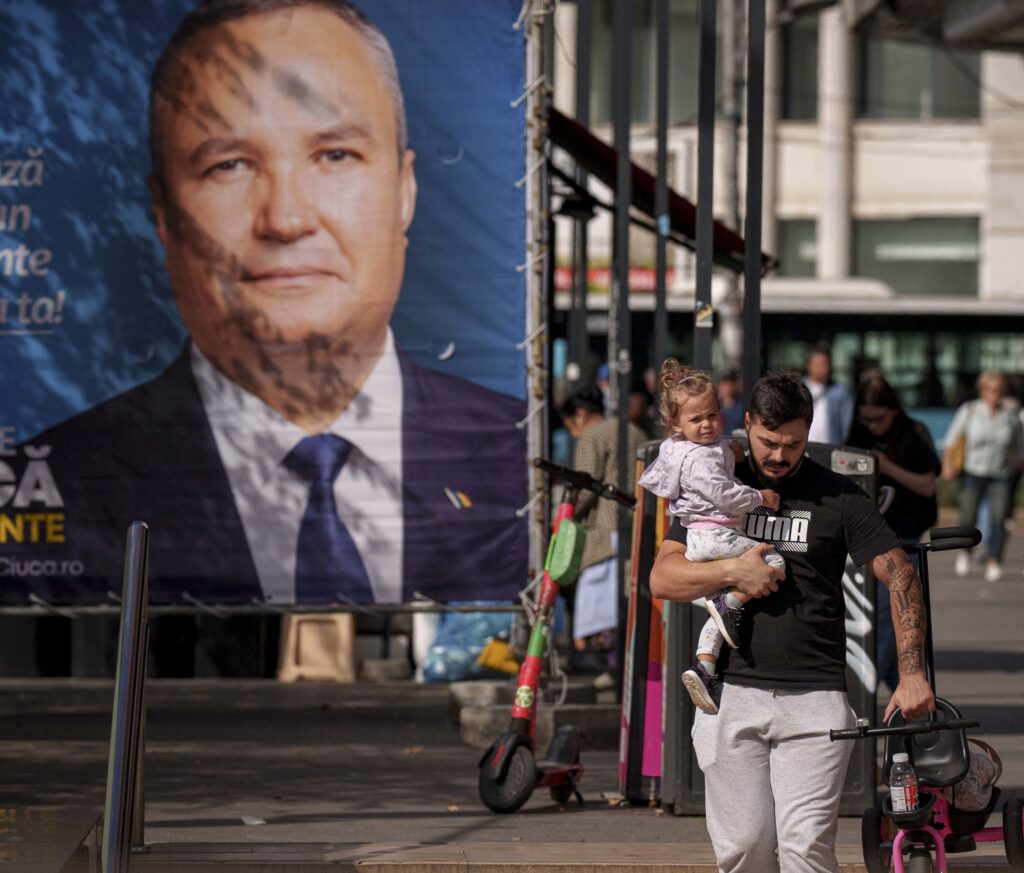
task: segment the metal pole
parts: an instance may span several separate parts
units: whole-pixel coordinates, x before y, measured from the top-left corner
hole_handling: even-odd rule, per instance
[[[587,323],[588,259],[588,231],[589,223],[587,217],[579,216],[574,220],[574,272],[572,302],[568,328],[569,340],[569,364],[567,374],[570,382],[578,382],[587,377],[584,370],[589,350]],[[592,0],[577,0],[576,61],[576,121],[585,128],[589,126],[589,109],[591,85],[591,60]],[[577,181],[581,188],[587,189],[587,175],[585,171],[577,170]],[[577,365],[573,374],[571,364]]]
[[[711,363],[712,317],[713,210],[715,110],[716,0],[700,0],[699,23],[700,36],[698,92],[698,166],[696,240],[696,294],[694,324],[693,363],[697,369],[708,371]]]
[[[135,787],[132,806],[130,847],[133,853],[148,851],[145,841],[145,757],[147,717],[146,712],[146,694],[144,682],[140,690],[141,703],[140,708],[140,725],[139,736],[135,758]],[[147,642],[144,648],[148,650],[148,622],[145,632]]]
[[[656,240],[656,278],[654,324],[653,365],[657,371],[667,355],[668,342],[667,291],[667,236],[669,228],[668,203],[668,162],[667,139],[669,116],[669,21],[668,0],[656,0],[656,100],[656,168],[655,213],[658,230]]]
[[[764,61],[766,28],[765,11],[765,0],[749,0],[748,11],[747,138],[747,159],[744,270],[744,344],[742,380],[746,408],[748,404],[750,392],[761,373],[761,271],[764,128]]]
[[[544,103],[548,86],[530,88],[540,75],[549,78],[551,57],[547,55],[543,15],[550,7],[532,0],[527,8],[523,26],[526,55],[524,85],[527,96],[524,108],[524,154],[527,250],[525,264],[527,303],[526,311],[527,401],[530,416],[527,428],[527,457],[546,457],[549,451],[548,392],[547,364],[549,339],[545,328],[548,305],[546,281],[547,234],[546,229],[546,192],[548,181],[545,158],[547,137]],[[543,566],[547,529],[547,505],[537,497],[544,494],[544,480],[532,466],[528,464],[530,538],[529,545],[529,566],[533,572]]]
[[[721,27],[721,93],[723,140],[721,167],[723,222],[731,229],[740,231],[739,172],[741,106],[745,56],[743,41],[743,0],[725,0],[720,5]],[[730,271],[722,277],[725,287],[717,314],[719,325],[718,333],[722,359],[722,368],[726,371],[740,368],[742,357],[743,339],[739,274]]]
[[[631,81],[630,48],[631,33],[630,0],[616,0],[614,10],[614,141],[617,152],[617,174],[613,255],[614,272],[609,303],[609,362],[612,412],[617,416],[618,467],[617,480],[623,488],[630,479],[629,472],[636,459],[628,457],[628,406],[632,365],[630,347],[629,277],[629,209],[632,198],[630,148],[630,85]],[[631,513],[619,504],[618,509],[617,589],[618,595],[617,672],[621,673],[625,640],[627,604],[624,580],[631,544]]]
[[[146,667],[148,580],[148,528],[143,522],[133,522],[129,529],[126,546],[120,634],[113,709],[103,827],[102,865],[104,873],[127,873],[133,834],[139,833],[133,825],[133,818],[142,814],[136,810],[143,800],[136,797],[137,784],[141,778],[138,767],[144,746],[143,729],[144,688]]]

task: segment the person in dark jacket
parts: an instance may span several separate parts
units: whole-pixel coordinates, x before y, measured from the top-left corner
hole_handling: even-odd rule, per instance
[[[894,490],[893,500],[883,516],[891,529],[902,541],[916,541],[935,523],[937,516],[936,479],[941,467],[934,445],[925,426],[907,415],[894,389],[881,376],[871,376],[861,382],[856,396],[854,417],[846,443],[851,446],[871,450],[877,459],[880,486],[891,486]],[[899,678],[894,630],[891,619],[888,592],[880,581],[878,585],[876,635],[876,663],[879,675],[890,688],[895,688]]]

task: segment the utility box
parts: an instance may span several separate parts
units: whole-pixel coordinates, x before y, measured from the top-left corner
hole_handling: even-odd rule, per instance
[[[668,528],[669,518],[665,510],[665,501],[638,486],[634,519],[623,670],[623,688],[619,739],[618,792],[633,804],[640,805],[660,801],[662,788],[665,637],[664,610],[668,603],[651,595],[649,581],[652,564]],[[659,442],[653,441],[642,444],[636,456],[637,480],[645,467],[657,457]]]

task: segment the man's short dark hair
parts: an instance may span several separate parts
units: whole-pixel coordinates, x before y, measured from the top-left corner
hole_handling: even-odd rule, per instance
[[[791,421],[801,419],[810,427],[813,416],[813,401],[809,390],[798,375],[787,373],[774,373],[762,377],[755,385],[751,393],[749,411],[752,418],[756,418],[758,424],[771,431]]]
[[[832,352],[830,344],[824,341],[820,341],[811,346],[807,354],[808,360],[811,356],[818,355],[826,357],[831,361],[832,357]]]
[[[560,411],[562,418],[571,418],[579,408],[592,413],[604,414],[604,397],[597,385],[585,385],[572,392],[562,405]]]
[[[149,98],[149,141],[153,174],[162,185],[164,181],[164,167],[161,122],[157,96],[171,105],[181,103],[179,92],[185,85],[180,69],[181,60],[199,34],[230,21],[254,15],[306,7],[320,8],[333,12],[355,30],[368,46],[380,69],[391,95],[394,108],[399,158],[403,155],[408,144],[406,112],[393,52],[387,39],[372,20],[348,0],[202,0],[179,24],[155,64],[151,78]],[[257,70],[266,60],[253,56],[248,49],[235,46],[235,61]]]

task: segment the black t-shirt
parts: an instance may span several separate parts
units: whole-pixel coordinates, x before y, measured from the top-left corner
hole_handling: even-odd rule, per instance
[[[740,649],[723,648],[718,668],[727,683],[756,687],[801,690],[845,690],[846,638],[842,579],[848,553],[858,566],[899,545],[896,537],[883,520],[870,497],[849,478],[833,472],[805,457],[797,472],[774,484],[782,502],[778,512],[760,506],[746,515],[741,532],[755,540],[772,542],[787,561],[787,574],[776,593],[747,602],[740,628]],[[736,467],[736,476],[745,484],[763,488],[747,459]],[[685,544],[685,529],[674,519],[668,538]]]

